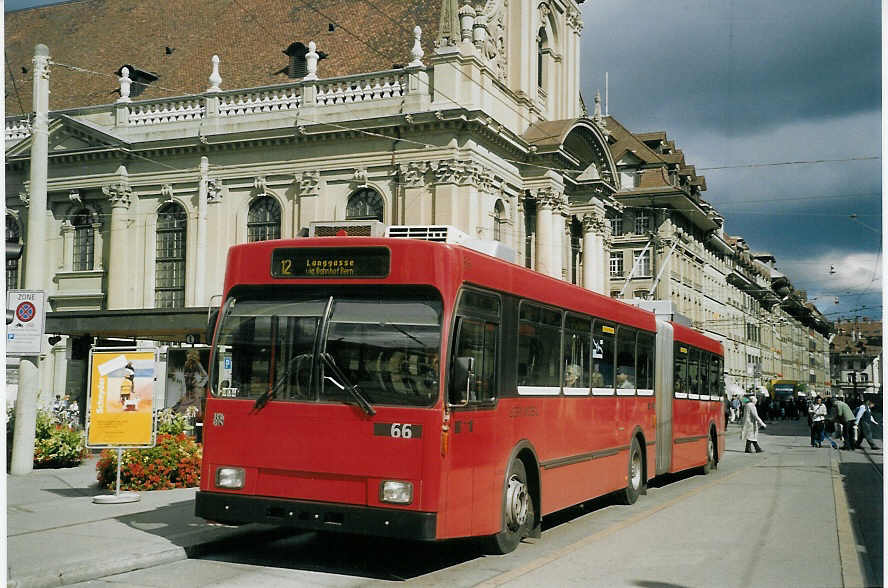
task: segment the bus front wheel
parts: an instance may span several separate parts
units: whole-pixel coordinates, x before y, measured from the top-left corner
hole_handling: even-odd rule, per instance
[[[527,482],[526,470],[523,462],[519,459],[514,459],[510,465],[503,492],[503,529],[498,533],[489,537],[487,543],[487,548],[490,553],[497,554],[504,554],[512,552],[524,537],[529,535],[534,523],[534,503]]]
[[[620,496],[622,503],[628,505],[634,504],[643,490],[644,466],[641,450],[637,438],[633,438],[630,446],[627,477],[627,484]]]

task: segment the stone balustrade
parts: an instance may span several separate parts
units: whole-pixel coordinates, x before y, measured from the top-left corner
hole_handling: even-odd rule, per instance
[[[344,104],[400,98],[408,94],[408,78],[423,68],[412,68],[318,80],[304,80],[290,84],[207,93],[171,98],[119,103],[87,108],[92,115],[104,111],[118,112],[117,126],[142,127],[199,120],[211,117],[229,118],[276,112],[295,111],[302,106],[323,107]],[[28,117],[17,116],[6,118],[6,141],[17,141],[29,137],[31,133]],[[210,100],[218,100],[217,114],[207,107]],[[84,109],[58,112],[74,116],[80,114]]]
[[[317,83],[316,105],[321,106],[370,101],[404,96],[407,92],[407,74],[401,71],[389,71],[375,74],[328,80]]]
[[[302,85],[280,87],[223,93],[219,95],[219,117],[229,117],[290,110],[295,110],[300,106],[302,98]]]
[[[140,103],[131,103],[128,121],[129,126],[141,126],[203,119],[206,109],[202,98],[194,97],[195,98],[178,99],[171,101]]]

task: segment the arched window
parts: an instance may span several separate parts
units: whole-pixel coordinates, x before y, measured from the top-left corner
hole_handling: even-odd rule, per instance
[[[349,198],[346,209],[346,220],[377,220],[382,222],[384,218],[384,202],[380,194],[374,190],[369,188],[363,188],[352,194]]]
[[[537,38],[537,85],[539,89],[544,89],[544,75],[545,71],[544,62],[544,54],[547,48],[547,37],[545,27],[540,27]]]
[[[74,228],[73,271],[88,271],[94,269],[94,247],[95,241],[94,237],[93,218],[91,212],[85,208],[81,208],[75,213],[71,219],[71,224]]]
[[[252,242],[277,239],[281,238],[281,208],[278,202],[270,196],[264,195],[253,200],[249,207],[247,228],[248,230],[248,241]]]
[[[155,289],[155,308],[180,308],[185,306],[185,266],[187,214],[181,205],[173,201],[162,206],[158,213],[156,236]]]
[[[6,289],[16,289],[18,286],[19,262],[19,258],[11,259],[7,258],[6,263]],[[5,237],[6,243],[9,243],[18,245],[20,242],[20,232],[18,223],[12,215],[6,214],[6,226]]]
[[[493,238],[497,241],[502,241],[502,227],[505,222],[505,208],[502,200],[497,200],[494,207],[494,217]]]

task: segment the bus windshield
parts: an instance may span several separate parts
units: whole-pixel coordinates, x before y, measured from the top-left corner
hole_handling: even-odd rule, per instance
[[[325,296],[308,295],[281,300],[240,297],[229,298],[217,333],[212,388],[214,395],[220,397],[257,399],[260,407],[268,400],[354,403],[355,395],[344,386],[354,386],[370,404],[424,406],[433,404],[438,398],[439,361],[442,309],[440,297],[432,293],[406,296],[341,295]],[[339,382],[329,363],[331,358],[348,382]]]

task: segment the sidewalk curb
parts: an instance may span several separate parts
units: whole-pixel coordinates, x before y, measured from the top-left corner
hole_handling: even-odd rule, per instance
[[[7,588],[50,588],[83,582],[132,571],[171,563],[202,555],[217,549],[223,549],[231,544],[248,537],[250,541],[266,541],[282,535],[292,533],[293,529],[273,527],[269,528],[253,528],[245,527],[241,529],[232,529],[229,535],[204,541],[198,541],[190,545],[164,548],[150,553],[133,553],[124,555],[121,561],[111,561],[107,556],[101,559],[85,560],[67,563],[52,572],[7,579]]]
[[[830,465],[833,483],[837,529],[843,586],[848,587],[862,587],[867,586],[865,578],[873,575],[865,575],[863,566],[869,566],[861,557],[858,548],[854,524],[848,511],[848,500],[844,488],[844,477],[840,474],[838,465],[840,461],[834,449],[830,454]]]

